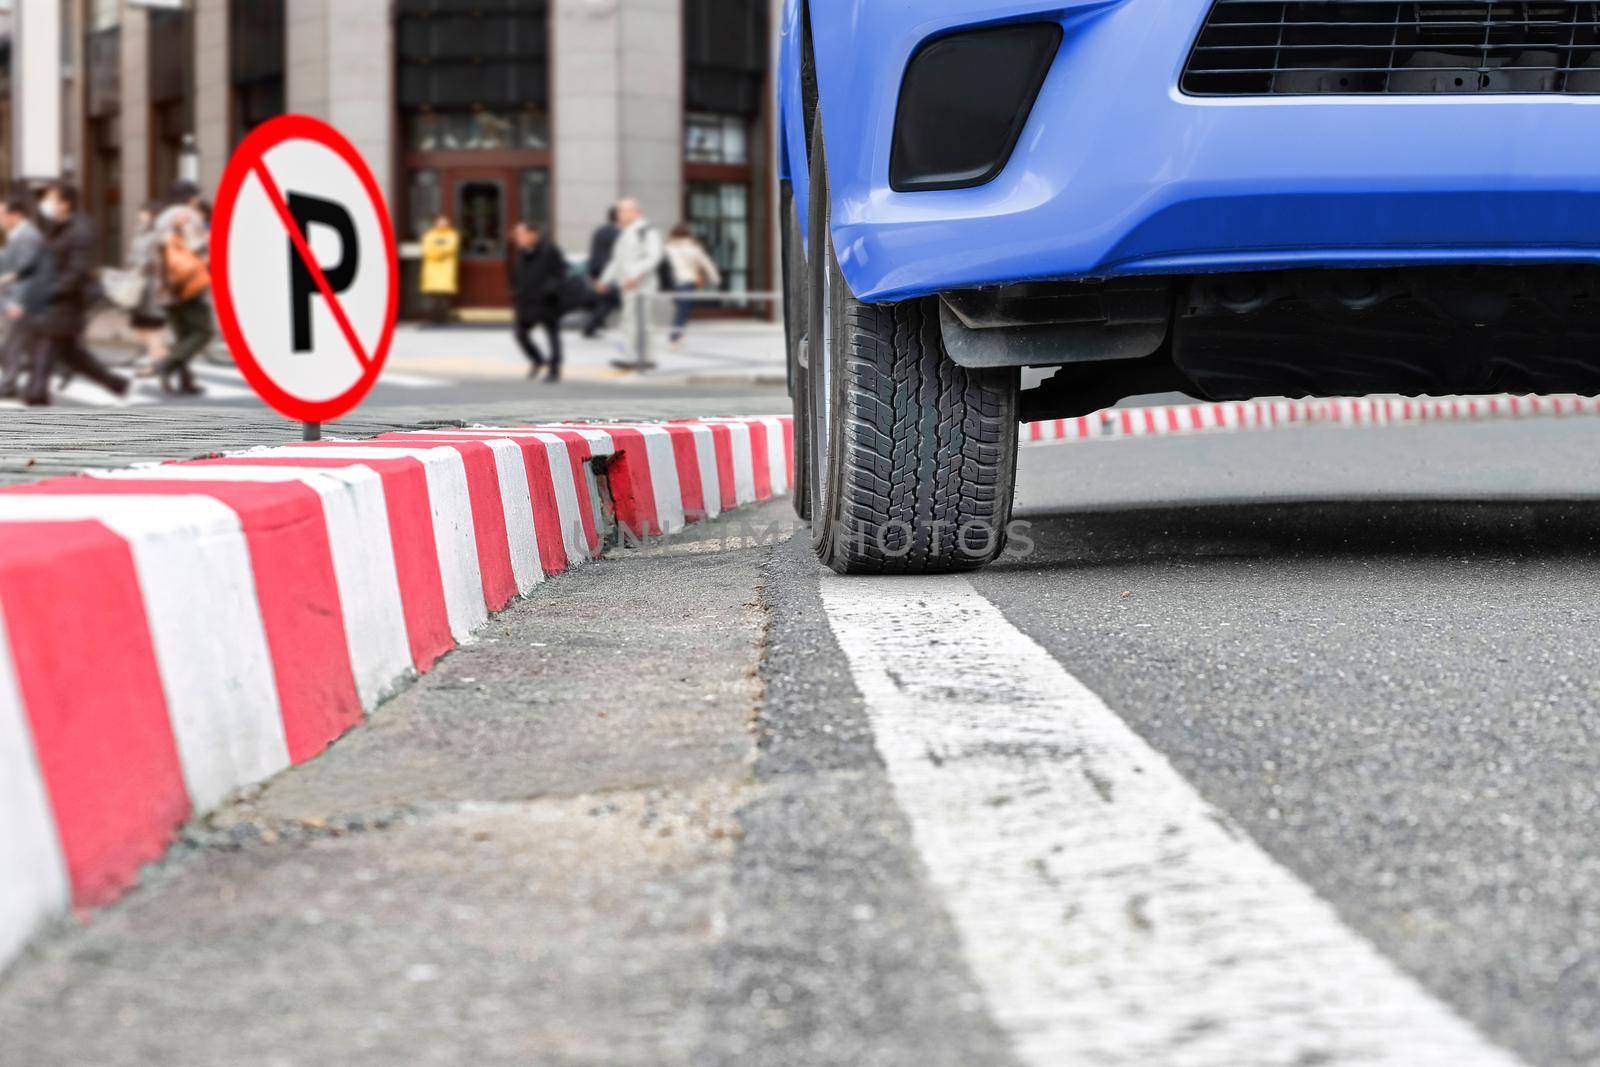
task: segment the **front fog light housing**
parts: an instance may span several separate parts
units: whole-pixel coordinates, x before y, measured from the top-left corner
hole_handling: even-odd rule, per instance
[[[1055,23],[1027,23],[962,32],[933,39],[919,47],[907,67],[900,94],[890,167],[891,188],[899,192],[970,188],[988,183],[1001,173],[1010,158],[1061,43],[1064,31]]]

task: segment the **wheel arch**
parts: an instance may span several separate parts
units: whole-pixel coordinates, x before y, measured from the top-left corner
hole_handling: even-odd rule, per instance
[[[811,133],[818,110],[818,98],[811,0],[785,0],[780,45],[778,89],[779,143],[779,177],[790,185],[799,211],[802,237],[809,232],[809,149]]]

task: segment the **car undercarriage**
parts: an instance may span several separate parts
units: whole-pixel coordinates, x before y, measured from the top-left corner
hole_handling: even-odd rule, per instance
[[[1514,393],[1600,392],[1600,267],[1556,264],[1293,270],[1021,284],[943,294],[941,316],[945,345],[955,363],[971,367],[1060,367],[1042,386],[1022,394],[1024,418],[1056,418],[1084,414],[1134,395],[1174,391],[1217,402],[1264,396],[1459,395]]]

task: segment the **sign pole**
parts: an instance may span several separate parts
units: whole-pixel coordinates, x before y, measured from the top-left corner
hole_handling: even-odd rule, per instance
[[[322,424],[319,422],[305,422],[303,425],[303,441],[308,442],[313,442],[322,440]]]

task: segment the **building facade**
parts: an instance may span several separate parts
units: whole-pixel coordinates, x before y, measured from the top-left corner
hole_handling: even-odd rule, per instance
[[[80,185],[100,226],[108,263],[122,256],[139,208],[185,177],[213,190],[234,147],[252,128],[286,111],[314,115],[335,124],[359,148],[386,191],[403,250],[438,213],[450,216],[463,234],[461,306],[491,308],[507,303],[504,269],[509,228],[519,219],[537,220],[569,253],[585,253],[590,234],[619,196],[636,196],[659,227],[688,221],[706,242],[735,290],[773,288],[776,257],[771,68],[777,0],[8,0],[0,0],[0,162],[16,182],[64,177]]]

